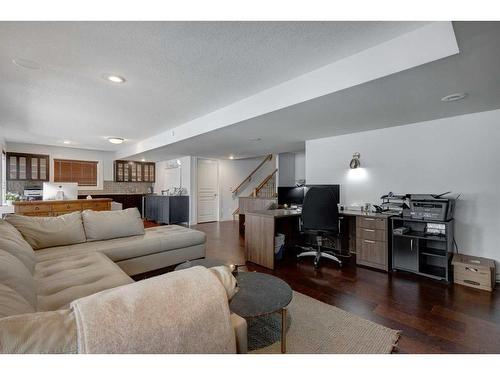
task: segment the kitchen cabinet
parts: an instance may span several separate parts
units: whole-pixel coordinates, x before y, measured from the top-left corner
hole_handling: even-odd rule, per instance
[[[114,163],[114,178],[115,182],[155,182],[155,163],[151,162],[125,161],[127,160],[116,160]]]
[[[49,155],[28,154],[20,153],[6,153],[7,163],[7,180],[30,181],[49,181]]]

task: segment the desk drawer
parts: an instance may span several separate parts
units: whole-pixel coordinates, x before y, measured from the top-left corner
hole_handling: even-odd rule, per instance
[[[376,241],[383,241],[381,242],[387,241],[387,231],[385,230],[375,229],[371,229],[359,227],[357,228],[356,229],[356,237],[362,239],[366,239]]]
[[[16,213],[24,214],[29,213],[33,213],[33,214],[50,212],[51,208],[51,204],[30,204],[28,205],[20,205],[16,207]]]
[[[85,211],[85,209],[90,209],[96,211],[100,211],[109,210],[110,208],[110,203],[108,202],[84,202],[82,205],[82,207]]]
[[[356,218],[356,222],[357,228],[376,229],[382,230],[386,230],[387,226],[387,220],[382,218],[366,217],[359,216]]]
[[[357,238],[356,245],[357,254],[356,257],[357,263],[360,264],[377,268],[382,269],[388,271],[388,253],[387,242],[375,241],[373,240]]]
[[[83,208],[82,207],[81,203],[54,203],[56,204],[52,204],[52,211],[57,213],[60,214],[64,212],[68,212],[79,211]]]

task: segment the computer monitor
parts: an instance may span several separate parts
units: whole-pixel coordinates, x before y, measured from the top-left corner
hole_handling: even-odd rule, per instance
[[[337,203],[340,203],[340,185],[336,184],[329,184],[331,185],[325,184],[309,184],[305,186],[304,197],[307,192],[308,188],[313,187],[327,188],[331,189],[337,201]]]
[[[304,187],[278,187],[278,204],[281,205],[287,204],[288,205],[302,205],[305,196]]]
[[[43,200],[74,200],[78,199],[78,183],[70,183],[48,182],[43,182]]]

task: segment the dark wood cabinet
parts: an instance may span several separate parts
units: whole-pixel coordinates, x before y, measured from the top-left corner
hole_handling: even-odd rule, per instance
[[[155,182],[155,162],[143,162],[120,160],[116,160],[114,163],[114,178],[115,182]]]
[[[151,220],[163,224],[168,224],[189,223],[189,196],[172,196],[154,195],[145,195],[145,211],[144,215],[147,220]]]
[[[142,216],[143,206],[143,198],[144,194],[130,194],[93,194],[92,197],[95,198],[108,198],[115,202],[122,204],[122,208],[125,209],[135,207],[137,207]],[[87,196],[82,194],[77,197],[80,199],[85,199]]]
[[[6,153],[7,163],[7,180],[32,181],[49,181],[49,155],[28,154],[22,153]]]

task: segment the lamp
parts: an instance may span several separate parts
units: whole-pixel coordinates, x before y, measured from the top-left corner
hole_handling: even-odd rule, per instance
[[[355,152],[353,155],[353,157],[349,164],[350,168],[351,169],[355,169],[361,166],[360,160],[360,154],[359,152]]]

